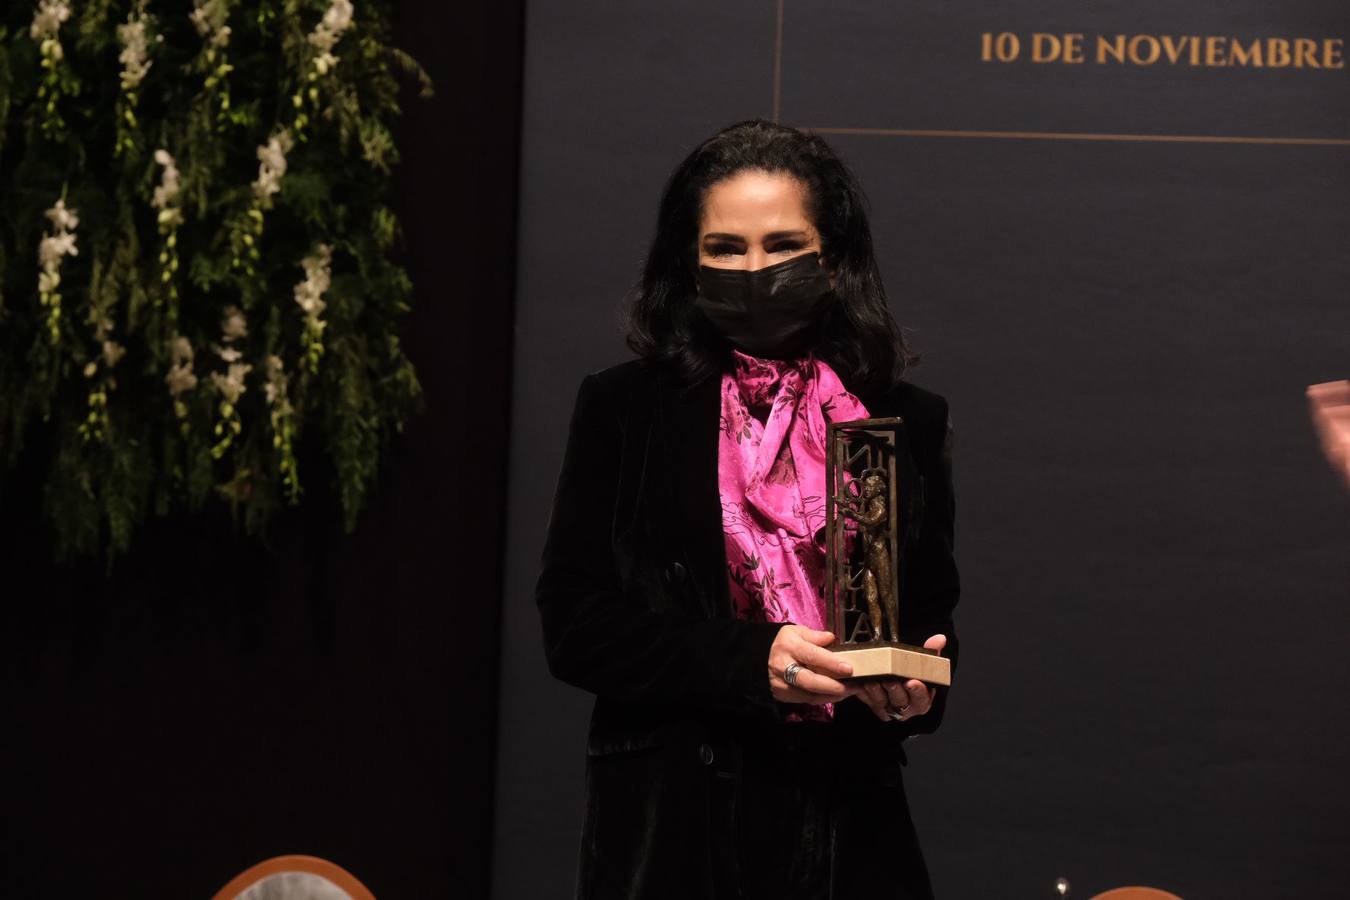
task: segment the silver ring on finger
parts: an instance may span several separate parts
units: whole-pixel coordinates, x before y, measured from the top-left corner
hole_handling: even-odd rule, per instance
[[[796,680],[803,667],[799,662],[792,662],[784,669],[783,676],[784,682],[789,686],[795,686]]]

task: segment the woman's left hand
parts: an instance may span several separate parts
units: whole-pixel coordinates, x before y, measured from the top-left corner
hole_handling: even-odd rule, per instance
[[[859,684],[854,687],[854,695],[867,704],[878,718],[884,721],[903,721],[929,712],[938,689],[914,678],[904,681],[897,679],[886,679],[881,681]],[[945,647],[947,640],[945,635],[937,634],[924,641],[924,648],[941,652]]]

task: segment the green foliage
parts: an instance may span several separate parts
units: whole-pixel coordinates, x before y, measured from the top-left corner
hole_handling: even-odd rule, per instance
[[[389,45],[389,2],[329,0],[24,0],[0,12],[0,453],[9,472],[27,441],[49,448],[42,493],[61,556],[124,551],[145,518],[227,502],[249,533],[262,533],[282,505],[300,502],[304,480],[320,476],[299,470],[295,450],[302,437],[329,469],[350,531],[374,484],[383,447],[418,403],[421,388],[396,336],[413,290],[406,271],[387,256],[400,230],[388,203],[400,80],[417,82],[426,97],[431,83],[415,60]]]

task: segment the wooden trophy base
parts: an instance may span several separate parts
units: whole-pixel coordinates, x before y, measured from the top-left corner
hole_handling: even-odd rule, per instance
[[[951,661],[934,651],[903,645],[880,645],[836,652],[837,656],[850,663],[853,668],[851,679],[879,677],[891,677],[905,679],[913,678],[932,685],[951,686]]]

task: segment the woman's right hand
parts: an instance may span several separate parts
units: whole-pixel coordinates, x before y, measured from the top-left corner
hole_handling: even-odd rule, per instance
[[[780,629],[770,649],[768,660],[768,672],[772,696],[779,702],[818,704],[838,702],[853,694],[855,690],[829,676],[847,677],[852,674],[852,666],[824,648],[834,641],[834,635],[827,631],[819,631],[788,623]],[[796,676],[794,685],[788,685],[783,676],[787,667],[794,662],[802,666]]]

